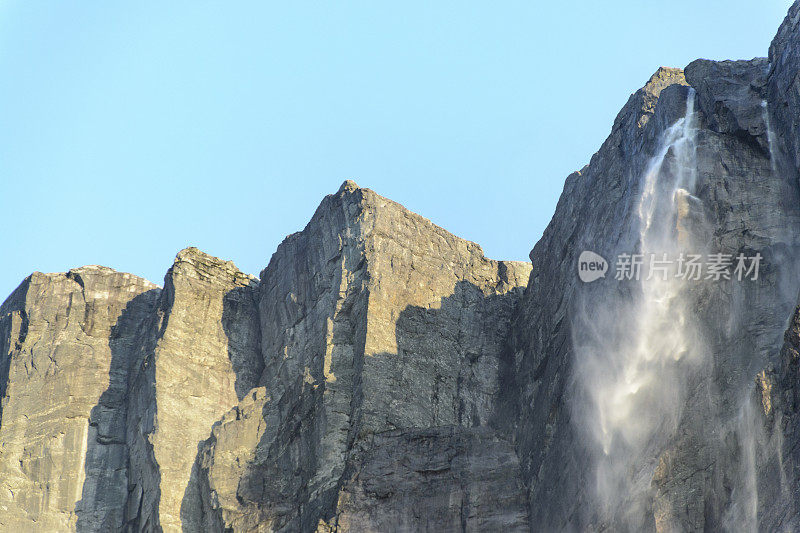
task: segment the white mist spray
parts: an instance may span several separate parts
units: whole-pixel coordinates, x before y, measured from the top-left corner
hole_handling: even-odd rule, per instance
[[[723,519],[723,526],[726,531],[737,531],[753,533],[758,532],[758,496],[757,473],[757,450],[759,446],[759,441],[763,441],[763,433],[760,429],[761,420],[751,397],[747,396],[744,400],[736,421],[736,426],[735,430],[739,452],[740,462],[739,467],[741,471],[731,494],[731,503]]]
[[[583,329],[574,339],[576,351],[576,377],[589,402],[588,411],[581,413],[596,443],[597,494],[605,519],[635,530],[642,527],[656,458],[673,435],[680,420],[688,378],[709,359],[690,304],[689,288],[695,281],[679,276],[680,258],[703,253],[695,236],[697,221],[702,219],[702,205],[693,195],[697,179],[696,144],[697,120],[694,108],[694,91],[690,88],[685,116],[664,132],[658,152],[650,162],[643,178],[637,213],[640,226],[639,251],[644,259],[639,281],[618,281],[638,285],[630,298],[620,298],[618,294],[610,294],[604,304],[607,316],[613,317],[615,323],[597,324],[596,320],[575,325]]]

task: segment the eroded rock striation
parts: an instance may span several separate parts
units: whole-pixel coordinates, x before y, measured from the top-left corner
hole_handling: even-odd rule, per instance
[[[800,312],[795,311],[800,285],[800,2],[794,3],[765,57],[746,61],[695,61],[683,69],[662,68],[623,106],[606,141],[587,166],[567,177],[554,217],[530,255],[532,263],[487,260],[478,245],[454,236],[419,215],[350,181],[324,199],[305,228],[283,240],[258,279],[192,247],[179,252],[161,288],[134,276],[95,266],[27,277],[0,307],[0,529],[12,531],[643,531],[799,530]],[[702,277],[691,283],[640,283],[614,277],[615,257],[636,252],[678,251],[762,258],[760,274],[751,280]],[[582,251],[592,251],[609,260],[609,274],[588,284],[580,281],[576,268]]]

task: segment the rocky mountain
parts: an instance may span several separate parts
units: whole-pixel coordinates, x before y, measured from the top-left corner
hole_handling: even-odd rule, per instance
[[[800,309],[800,44],[800,0],[791,7],[765,58],[742,61],[695,61],[683,69],[660,68],[619,112],[610,135],[587,166],[567,177],[554,217],[526,263],[488,260],[478,245],[458,238],[403,207],[350,181],[324,199],[305,229],[286,238],[257,279],[192,247],[178,253],[161,286],[98,265],[27,277],[0,307],[0,531],[800,531]],[[580,281],[581,255],[587,250],[605,259],[607,273],[590,282]],[[693,277],[686,269],[691,257],[705,258],[707,270]],[[730,267],[715,276],[708,263],[715,257]],[[644,276],[625,275],[638,256]]]
[[[154,531],[295,530],[345,527],[456,528],[467,522],[481,528],[527,528],[527,512],[517,457],[511,442],[491,429],[498,397],[502,346],[515,308],[532,268],[526,263],[488,261],[476,244],[459,239],[393,202],[348,182],[322,203],[306,228],[283,241],[259,280],[242,273],[233,265],[191,248],[181,251],[166,276],[163,289],[139,278],[102,267],[86,267],[59,274],[32,274],[1,306],[3,354],[0,432],[0,530]],[[430,497],[419,493],[421,485],[429,487]]]

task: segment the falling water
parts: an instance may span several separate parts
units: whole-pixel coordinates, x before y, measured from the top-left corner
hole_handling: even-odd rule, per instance
[[[689,287],[695,282],[677,277],[676,263],[664,263],[666,270],[654,269],[658,261],[702,253],[694,233],[702,217],[702,205],[693,195],[697,179],[696,143],[697,123],[694,107],[694,91],[690,88],[684,116],[664,132],[659,149],[643,176],[641,195],[636,213],[640,227],[638,245],[644,261],[638,286],[631,298],[619,298],[617,294],[608,295],[606,304],[615,322],[588,332],[582,331],[576,341],[578,383],[584,388],[591,407],[586,418],[598,447],[596,455],[597,493],[606,520],[623,524],[631,530],[641,529],[656,458],[677,428],[686,396],[687,380],[707,361],[707,352],[690,304]]]
[[[744,400],[738,416],[735,421],[736,425],[735,432],[739,449],[740,465],[740,473],[731,495],[731,503],[726,514],[723,518],[723,525],[726,531],[757,532],[758,498],[757,473],[757,451],[762,435],[759,426],[758,414],[752,400],[752,395],[748,394]]]
[[[727,531],[758,532],[759,493],[758,476],[760,465],[770,460],[775,461],[780,481],[778,492],[781,498],[788,498],[789,490],[785,472],[782,461],[782,431],[770,431],[765,427],[758,399],[752,385],[742,400],[738,415],[734,421],[734,429],[740,461],[738,477],[736,477],[728,510],[722,521]],[[762,115],[766,132],[772,173],[776,175],[778,158],[767,100],[762,100]]]
[[[775,429],[772,433],[767,444],[768,448],[767,454],[771,454],[776,459],[780,481],[780,492],[781,496],[788,499],[789,491],[789,486],[783,462],[783,432]],[[775,134],[773,129],[767,100],[765,98],[762,103],[770,157],[771,169],[774,175],[779,172],[778,167],[779,156]],[[793,285],[790,289],[786,289],[784,292],[791,295],[797,293],[797,288]],[[757,501],[758,496],[757,491],[757,484],[753,483],[754,495]],[[795,273],[788,276],[795,280],[798,276],[796,270]],[[788,302],[789,307],[794,306],[795,300],[793,299]],[[784,237],[784,241],[791,242],[791,238]],[[797,263],[796,259],[789,263]],[[761,432],[763,435],[763,428]]]
[[[767,100],[762,100],[763,120],[764,120],[767,137],[770,156],[771,169],[774,175],[777,171],[777,154],[775,148],[775,136],[772,128],[770,115]]]

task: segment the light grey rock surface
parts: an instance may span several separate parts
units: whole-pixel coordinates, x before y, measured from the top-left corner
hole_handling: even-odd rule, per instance
[[[212,505],[202,515],[218,515],[217,523],[227,527],[289,531],[337,528],[339,492],[354,464],[353,449],[377,433],[443,426],[488,427],[499,393],[499,356],[513,309],[531,270],[528,264],[487,260],[477,245],[457,238],[393,202],[347,181],[337,193],[326,198],[305,230],[284,240],[261,276],[259,304],[265,369],[262,382],[267,390],[263,402],[263,425],[248,417],[228,416],[202,451],[197,465],[203,474],[201,501]],[[259,442],[255,450],[241,450],[225,436],[235,433]]]
[[[528,528],[516,454],[508,438],[489,429],[500,393],[500,356],[512,314],[530,274],[530,264],[486,260],[479,246],[456,237],[393,202],[347,181],[337,193],[326,198],[304,231],[286,238],[258,281],[225,262],[191,248],[181,251],[166,276],[163,290],[143,280],[100,267],[85,267],[66,274],[34,275],[3,304],[2,417],[0,421],[4,466],[15,473],[4,478],[9,502],[0,514],[6,525],[44,530],[133,531],[311,530],[336,528],[339,514],[362,524],[375,519],[374,502],[352,476],[367,459],[377,469],[389,450],[412,449],[419,438],[451,451],[453,477],[445,472],[435,484],[462,501],[455,507],[441,499],[430,511],[443,514],[438,524],[504,524],[513,529]],[[392,505],[410,528],[420,526],[419,511],[405,505],[424,500],[408,481],[403,498]],[[33,406],[44,384],[22,380],[20,372],[36,374],[45,365],[43,383],[56,390],[52,404]],[[29,285],[56,284],[49,299],[32,299]],[[103,355],[87,372],[84,355],[90,351]],[[51,409],[64,403],[77,405],[67,415]],[[25,430],[32,416],[42,417],[43,426]],[[23,464],[24,475],[17,480],[16,464]],[[428,461],[423,450],[415,450],[420,462]],[[338,509],[341,498],[347,499],[347,510]],[[78,402],[75,389],[88,396]],[[507,478],[514,482],[499,490]]]
[[[193,247],[179,253],[167,275],[159,304],[144,335],[139,359],[133,361],[135,373],[131,378],[127,430],[130,457],[128,523],[139,529],[162,528],[166,531],[180,531],[184,522],[193,522],[198,510],[183,505],[199,443],[207,438],[211,425],[236,404],[240,396],[254,386],[263,366],[259,350],[259,335],[254,296],[255,279],[241,272],[231,263],[206,255]]]
[[[7,299],[0,310],[3,356],[0,372],[2,416],[0,420],[0,468],[3,487],[0,508],[0,530],[51,531],[181,530],[181,512],[191,515],[194,510],[181,508],[200,442],[207,438],[212,425],[255,386],[263,370],[255,295],[256,279],[238,271],[234,265],[190,248],[179,253],[166,278],[164,290],[144,280],[103,267],[83,267],[64,274],[33,274]]]
[[[34,273],[0,306],[0,398],[0,531],[66,531],[88,522],[95,530],[113,529],[121,525],[123,503],[127,492],[124,466],[127,459],[119,421],[114,415],[124,394],[125,370],[116,365],[115,359],[129,352],[136,323],[151,306],[158,294],[156,286],[140,278],[101,267],[89,266],[58,274]]]

